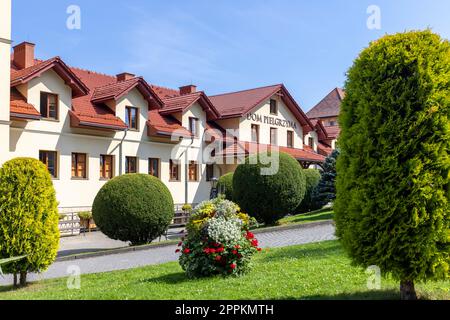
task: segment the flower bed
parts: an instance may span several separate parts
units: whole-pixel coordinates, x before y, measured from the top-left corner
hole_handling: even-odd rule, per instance
[[[179,262],[183,269],[189,277],[203,277],[221,274],[224,275],[239,275],[249,271],[251,267],[251,261],[252,257],[256,252],[261,251],[258,241],[255,237],[249,230],[257,222],[246,214],[240,212],[240,208],[234,203],[220,197],[210,201],[206,201],[200,204],[195,208],[187,226],[188,235],[180,244],[177,253],[181,253]]]

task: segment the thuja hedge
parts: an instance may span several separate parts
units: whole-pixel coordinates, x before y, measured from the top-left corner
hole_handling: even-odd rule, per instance
[[[435,278],[449,279],[450,251],[450,207],[449,203],[450,145],[450,43],[427,30],[386,36],[374,42],[360,54],[349,71],[345,87],[346,93],[339,120],[342,130],[339,142],[341,152],[337,162],[337,198],[335,204],[337,234],[355,263],[364,267],[375,265],[384,273],[389,273],[401,282],[402,299],[415,299],[414,282]]]
[[[261,222],[272,224],[289,213],[293,213],[305,196],[306,188],[305,176],[303,170],[298,162],[291,156],[285,153],[274,153],[268,155],[264,153],[251,156],[247,158],[244,164],[239,165],[234,174],[233,183],[233,198],[235,202],[239,204],[242,210]]]
[[[18,158],[6,162],[0,170],[0,259],[23,256],[23,258],[3,266],[3,271],[14,275],[14,281],[17,285],[17,275],[20,275],[20,285],[26,285],[27,272],[44,272],[56,258],[59,241],[59,231],[58,226],[59,218],[56,195],[50,175],[45,165],[36,159],[26,158]]]
[[[174,203],[170,191],[159,179],[149,175],[141,174],[127,174],[113,179],[107,183],[103,187],[96,196],[93,206],[93,217],[96,224],[107,236],[113,239],[130,242],[134,245],[146,244],[151,242],[166,231],[174,216]]]
[[[305,197],[297,208],[295,213],[305,213],[319,209],[323,206],[316,200],[317,188],[320,182],[322,177],[320,171],[316,169],[308,169],[304,170],[306,186],[306,190]]]
[[[232,201],[233,199],[233,179],[234,173],[229,173],[227,174],[226,174],[221,177],[220,178],[218,182],[218,187],[219,193],[223,194],[227,200]]]

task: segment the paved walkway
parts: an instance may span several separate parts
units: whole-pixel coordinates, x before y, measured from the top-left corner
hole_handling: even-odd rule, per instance
[[[58,261],[53,264],[46,273],[38,275],[33,274],[29,276],[29,281],[64,277],[68,276],[74,269],[79,270],[81,274],[86,274],[97,273],[128,269],[174,261],[178,260],[178,255],[175,254],[176,246],[171,245],[169,246],[152,248],[144,250],[97,257],[87,258],[79,260],[67,261]],[[331,240],[335,239],[334,233],[335,229],[331,222],[328,224],[315,226],[298,229],[293,229],[277,231],[272,231],[256,234],[262,248],[267,248],[282,247]],[[5,276],[5,278],[0,278],[0,285],[12,284],[12,280],[11,276]]]

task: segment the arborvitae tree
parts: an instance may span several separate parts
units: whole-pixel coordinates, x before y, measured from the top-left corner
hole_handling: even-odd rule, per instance
[[[337,162],[337,198],[335,202],[337,233],[355,264],[365,267],[376,265],[385,273],[389,273],[400,282],[401,299],[417,299],[414,282],[437,278],[449,279],[450,251],[450,207],[449,203],[450,161],[449,153],[450,143],[450,43],[427,30],[386,36],[374,42],[360,54],[349,71],[345,87],[346,97],[343,102],[339,121],[342,128],[339,142],[341,153]]]
[[[6,162],[0,170],[0,259],[23,256],[20,260],[9,263],[3,267],[4,273],[14,274],[14,284],[17,285],[17,275],[20,275],[20,282],[22,286],[26,284],[28,272],[43,272],[55,261],[59,244],[59,231],[58,227],[59,217],[55,190],[49,173],[45,165],[38,160],[29,158],[18,158]]]
[[[316,191],[315,189],[312,196],[313,198],[313,202],[316,203],[318,208],[321,208],[331,202],[333,202],[336,197],[336,190],[335,186],[336,176],[336,160],[339,155],[339,151],[336,149],[326,160],[323,166],[322,178],[318,185]]]

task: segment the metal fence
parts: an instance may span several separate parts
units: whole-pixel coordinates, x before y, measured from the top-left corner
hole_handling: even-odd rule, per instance
[[[81,209],[71,212],[67,209],[61,210],[62,212],[60,214],[59,229],[62,236],[74,236],[79,235],[84,232],[89,231],[81,225],[80,217],[77,215],[81,212],[91,211],[91,208],[79,208]],[[183,211],[184,204],[175,204],[174,208],[175,214],[169,229],[180,228],[184,227],[187,223],[190,217],[190,212],[186,211]],[[191,204],[193,209],[198,204]]]

